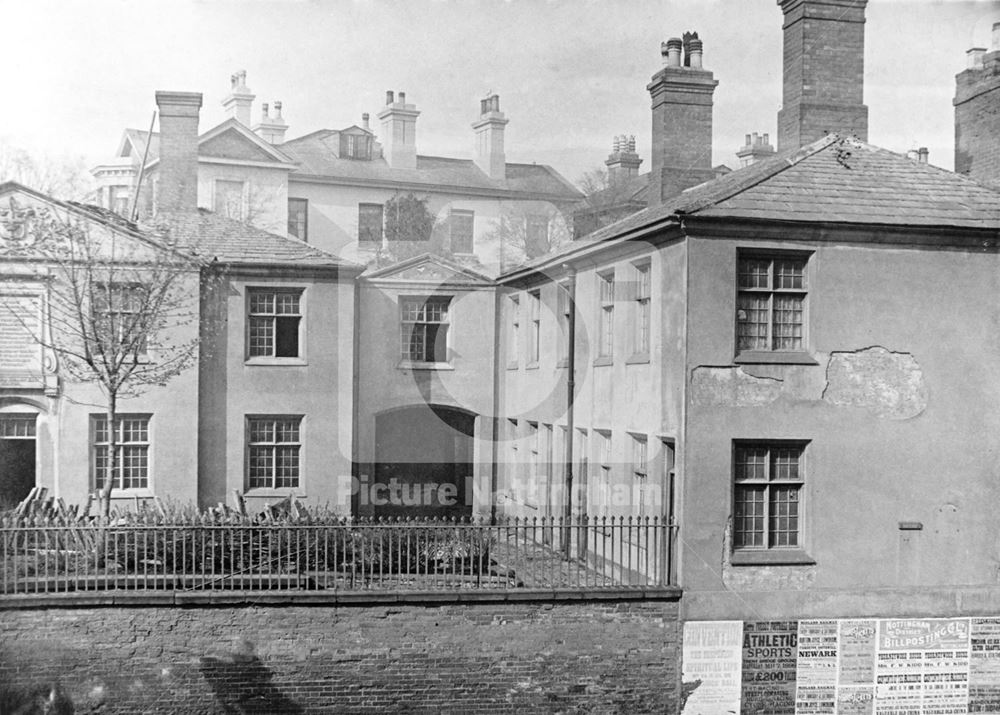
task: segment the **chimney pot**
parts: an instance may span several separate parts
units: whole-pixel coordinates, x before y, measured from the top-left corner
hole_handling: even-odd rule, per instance
[[[929,149],[926,147],[921,147],[917,150],[919,162],[924,164],[928,163],[929,155]]]
[[[1000,50],[1000,22],[995,22],[992,27],[992,50],[996,51]]]
[[[746,134],[745,137],[745,146],[750,146],[751,144],[751,134]]]
[[[262,121],[266,121],[269,117],[269,103],[262,103]]]
[[[362,125],[365,130],[370,130],[370,114],[366,112],[362,114]]]
[[[281,113],[282,111],[282,101],[275,101],[273,105],[275,110],[275,118],[280,120],[282,117]]]
[[[394,93],[391,89],[386,92],[386,105],[390,105],[394,103]]]
[[[665,56],[665,66],[678,67],[681,65],[681,55],[683,47],[683,40],[675,37],[668,39],[667,43],[661,44],[661,53]]]
[[[769,134],[764,132],[763,137],[763,142],[765,145],[769,145]]]
[[[689,41],[688,60],[687,65],[694,69],[702,69],[703,45],[701,40],[694,37]]]
[[[967,51],[967,69],[982,69],[984,66],[984,56],[986,52],[986,48],[972,48]]]
[[[398,95],[398,99],[399,103],[404,104],[406,103],[406,96],[405,92],[399,90]]]
[[[481,105],[481,116],[487,114],[488,112],[488,100],[486,99],[482,99],[480,103]]]
[[[628,149],[630,153],[635,153],[636,149],[636,141],[634,135],[630,135],[628,143]]]
[[[494,94],[492,98],[492,106],[494,112],[500,112],[500,99],[498,94]]]
[[[238,75],[235,74],[231,75],[231,88],[235,89],[237,86],[237,76]]]

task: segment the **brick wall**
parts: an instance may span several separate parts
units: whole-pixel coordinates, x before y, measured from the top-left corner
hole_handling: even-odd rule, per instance
[[[965,70],[956,77],[955,116],[955,172],[967,174],[977,180],[1000,188],[1000,51],[987,54],[983,68]]]
[[[650,169],[650,183],[647,192],[648,204],[653,206],[685,189],[713,178],[712,160],[713,95],[717,82],[711,72],[688,68],[667,67],[654,75],[648,87],[652,101],[652,143]]]
[[[637,600],[629,601],[595,600],[562,602],[522,601],[427,604],[193,606],[97,608],[41,608],[0,611],[0,713],[49,702],[49,713],[193,713],[428,712],[483,713],[676,712],[680,651],[676,601]]]
[[[863,140],[868,140],[868,113],[863,101],[865,0],[778,0],[784,13],[783,38],[783,103],[778,119],[778,150],[798,148],[812,142],[831,132],[854,134]]]

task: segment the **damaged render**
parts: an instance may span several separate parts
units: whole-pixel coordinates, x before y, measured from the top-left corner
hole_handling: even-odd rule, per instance
[[[922,413],[927,406],[928,394],[922,371],[912,354],[903,352],[894,352],[880,346],[873,346],[859,350],[830,353],[826,374],[826,384],[822,399],[832,405],[865,408],[882,418],[901,420],[913,418]]]
[[[782,380],[768,377],[758,377],[747,374],[741,367],[724,367],[698,366],[693,369],[691,383],[693,404],[705,406],[722,406],[749,407],[765,405],[773,402],[778,398],[782,388]]]

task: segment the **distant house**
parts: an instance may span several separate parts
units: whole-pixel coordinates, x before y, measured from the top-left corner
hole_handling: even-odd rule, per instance
[[[353,409],[350,373],[353,352],[355,279],[362,268],[299,241],[267,232],[197,207],[197,119],[200,94],[157,93],[162,125],[157,223],[190,258],[190,311],[199,320],[170,328],[198,341],[198,362],[163,386],[153,386],[142,395],[120,401],[119,471],[111,499],[126,504],[156,496],[205,505],[227,501],[237,488],[256,506],[294,494],[349,511],[351,470],[350,449]],[[119,242],[155,246],[158,234],[92,207],[59,202],[10,182],[0,186],[0,238],[7,249],[0,256],[0,346],[0,489],[6,502],[17,502],[34,486],[43,486],[69,503],[83,503],[107,475],[103,398],[94,385],[76,382],[60,368],[58,356],[34,339],[47,324],[48,279],[60,280],[22,237],[32,235],[33,216],[43,209],[80,224],[89,234],[113,236]],[[11,313],[10,305],[18,305],[27,321]]]
[[[223,102],[232,117],[198,137],[198,205],[270,231],[284,232],[334,254],[367,264],[384,251],[392,252],[385,235],[384,204],[394,196],[412,194],[425,202],[435,220],[434,246],[452,258],[495,275],[505,266],[515,265],[572,237],[572,210],[582,199],[580,192],[550,166],[506,162],[504,134],[508,121],[495,94],[484,99],[469,142],[475,144],[471,159],[426,156],[417,153],[416,126],[419,112],[403,93],[387,92],[385,107],[378,113],[382,131],[376,136],[365,113],[361,126],[318,130],[287,142],[281,103],[263,104],[261,119],[251,127],[250,112],[255,97],[245,85],[245,72],[233,76],[232,92]],[[157,178],[159,137],[140,130],[126,129],[115,159],[94,169],[104,207],[125,210],[146,156],[143,207],[151,209]]]

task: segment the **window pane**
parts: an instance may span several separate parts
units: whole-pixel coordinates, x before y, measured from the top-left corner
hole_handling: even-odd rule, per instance
[[[282,315],[295,315],[299,314],[299,293],[277,293],[274,296],[275,306],[274,313]]]
[[[798,508],[799,486],[772,486],[770,494],[770,510],[769,527],[771,546],[779,547],[798,546]]]
[[[308,240],[307,229],[308,201],[305,199],[288,198],[288,233],[292,236],[304,241]]]
[[[263,356],[271,356],[274,343],[274,318],[267,318],[251,317],[249,323],[249,354],[252,357]]]
[[[737,481],[760,479],[766,479],[767,473],[767,461],[768,449],[763,446],[742,446],[737,448],[736,454],[735,477]]]
[[[769,274],[770,262],[765,259],[741,259],[739,263],[739,273],[738,284],[740,288],[763,288],[765,289],[769,287]]]
[[[772,463],[771,476],[772,480],[800,480],[799,463],[802,451],[798,446],[794,448],[778,448],[772,449]]]
[[[738,296],[737,335],[738,350],[768,350],[769,297],[765,294],[742,293]]]
[[[790,295],[774,294],[774,349],[779,350],[798,349],[802,348],[802,331],[803,297],[798,295]]]
[[[251,446],[249,452],[248,479],[249,487],[270,487],[273,470],[273,453],[271,447]]]
[[[275,486],[279,488],[293,487],[298,486],[299,462],[299,446],[280,446],[275,448]]]
[[[473,253],[474,247],[474,213],[470,211],[452,211],[450,218],[451,240],[451,251],[458,253]]]
[[[358,240],[362,243],[376,244],[380,245],[383,237],[383,206],[380,204],[359,204],[359,229]]]
[[[765,487],[748,487],[740,484],[736,488],[735,497],[734,544],[735,548],[764,546],[764,526],[765,504],[764,499]]]
[[[275,294],[270,292],[253,291],[250,295],[250,310],[251,314],[273,314],[274,310]]]
[[[778,289],[802,289],[804,284],[803,278],[805,262],[801,260],[775,260],[775,287]]]

